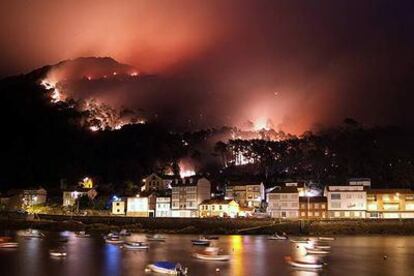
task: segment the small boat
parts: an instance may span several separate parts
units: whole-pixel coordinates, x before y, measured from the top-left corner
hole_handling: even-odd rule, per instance
[[[326,255],[330,253],[329,251],[325,250],[316,249],[308,248],[304,248],[306,249],[306,253],[310,255]]]
[[[113,244],[123,244],[124,242],[124,240],[122,240],[118,237],[109,237],[111,238],[106,237],[105,240],[106,243]]]
[[[327,250],[331,249],[331,246],[330,245],[326,245],[317,243],[308,243],[303,246],[307,249],[312,249],[323,250]]]
[[[119,233],[115,232],[111,232],[104,237],[109,238],[119,238],[120,237]]]
[[[160,261],[162,262],[157,262],[153,264],[149,264],[145,269],[146,272],[154,272],[162,274],[175,275],[187,275],[187,273],[188,269],[183,267],[178,263],[174,263],[165,261]]]
[[[281,236],[276,233],[273,235],[268,237],[268,240],[286,240],[289,238],[285,235],[283,235]]]
[[[166,238],[158,234],[154,234],[156,235],[147,235],[146,237],[148,241],[163,242],[165,242]]]
[[[38,231],[34,231],[31,229],[28,230],[20,234],[20,236],[22,236],[26,238],[43,238],[45,235],[42,233]]]
[[[66,251],[65,251],[62,249],[57,249],[55,250],[49,250],[49,255],[53,257],[66,257],[67,255]]]
[[[128,230],[124,229],[123,229],[119,232],[119,236],[130,236],[131,234]]]
[[[230,260],[230,255],[223,254],[219,254],[220,249],[216,247],[207,247],[206,249],[200,252],[195,252],[193,255],[194,257],[202,260],[213,261],[226,261]]]
[[[324,265],[324,263],[318,262],[306,262],[302,261],[294,260],[289,256],[285,257],[286,262],[293,267],[297,268],[306,269],[322,269]]]
[[[0,243],[0,248],[16,248],[20,245],[16,242],[4,242]]]
[[[293,243],[308,243],[309,241],[309,239],[290,239],[289,241]]]
[[[126,249],[134,250],[138,250],[149,249],[149,245],[143,242],[127,242],[122,246]]]
[[[195,240],[191,240],[191,241],[193,245],[202,246],[209,246],[210,244],[210,240],[209,240],[204,237],[200,237],[200,238]]]
[[[206,236],[205,238],[209,240],[218,240],[219,238],[219,236]]]
[[[325,241],[333,241],[336,239],[333,237],[318,237],[318,240]]]
[[[80,231],[80,232],[75,233],[75,236],[78,238],[86,238],[90,237],[90,234],[88,234],[84,231]]]

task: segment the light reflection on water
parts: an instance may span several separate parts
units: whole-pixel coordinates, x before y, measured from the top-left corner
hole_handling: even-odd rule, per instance
[[[314,260],[319,257],[307,255],[303,246],[285,241],[270,241],[264,236],[243,236],[237,235],[221,236],[219,240],[214,242],[218,246],[227,254],[232,254],[231,262],[207,262],[195,259],[191,255],[198,248],[191,245],[190,240],[198,236],[192,235],[168,235],[165,243],[150,243],[149,251],[130,251],[123,249],[116,245],[105,244],[100,236],[89,238],[78,238],[71,232],[59,233],[47,233],[46,239],[26,239],[19,236],[20,248],[12,250],[0,249],[0,275],[15,276],[27,275],[34,276],[46,276],[50,275],[59,276],[108,275],[112,276],[123,275],[145,275],[144,269],[147,264],[157,261],[166,260],[179,262],[189,268],[189,275],[209,276],[233,275],[237,276],[258,275],[285,275],[304,276],[327,275],[413,275],[414,265],[414,237],[373,236],[369,237],[340,237],[333,243],[332,252],[325,260],[329,265],[323,271],[304,271],[292,269],[285,264],[284,257],[291,254],[295,259],[306,260]],[[54,259],[49,256],[48,251],[59,246],[64,246],[69,254],[66,258]],[[145,235],[141,234],[131,235],[127,240],[145,241]],[[68,243],[62,243],[58,241],[63,236],[68,238]],[[216,268],[221,271],[216,274]]]

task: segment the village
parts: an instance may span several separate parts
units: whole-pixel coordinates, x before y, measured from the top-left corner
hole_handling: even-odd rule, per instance
[[[0,196],[0,204],[3,212],[17,212],[29,214],[70,215],[93,215],[117,217],[180,218],[271,218],[281,220],[324,220],[347,219],[407,219],[414,218],[414,191],[406,188],[380,189],[373,188],[370,178],[354,178],[341,185],[328,185],[322,189],[314,186],[311,182],[302,181],[281,183],[266,189],[262,181],[229,181],[224,185],[213,190],[212,185],[207,176],[195,175],[182,177],[166,176],[153,173],[143,179],[138,191],[135,195],[111,194],[100,197],[105,199],[105,205],[98,207],[94,206],[96,211],[91,211],[89,207],[99,195],[99,189],[94,183],[92,178],[86,177],[77,185],[71,187],[63,186],[58,190],[48,191],[42,187],[8,191]],[[60,207],[52,209],[51,205]]]

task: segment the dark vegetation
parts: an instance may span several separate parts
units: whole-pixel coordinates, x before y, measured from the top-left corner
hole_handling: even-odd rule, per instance
[[[215,139],[231,132],[232,128],[212,129],[182,133],[177,132],[155,122],[144,125],[130,125],[116,131],[91,132],[85,126],[85,113],[77,111],[75,102],[50,104],[48,92],[38,83],[49,68],[45,67],[29,74],[0,80],[0,119],[2,130],[2,140],[0,144],[1,188],[37,185],[48,187],[57,187],[61,178],[73,184],[86,175],[94,177],[100,183],[120,186],[128,182],[136,183],[145,175],[154,171],[161,172],[168,167],[177,173],[179,159],[190,157],[199,171],[208,173],[219,184],[230,178],[241,178],[247,176],[254,176],[265,180],[266,185],[287,179],[310,179],[321,184],[340,183],[351,177],[371,177],[375,186],[390,187],[410,187],[414,181],[414,134],[412,130],[393,127],[366,128],[351,119],[347,119],[342,126],[323,130],[313,133],[309,132],[300,137],[279,141],[257,140],[241,140],[219,141]],[[242,154],[255,162],[242,166],[235,166],[235,162]]]

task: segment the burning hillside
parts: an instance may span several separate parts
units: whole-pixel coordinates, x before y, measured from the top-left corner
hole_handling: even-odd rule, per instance
[[[79,58],[75,60],[65,61],[51,67],[46,76],[40,83],[46,89],[50,92],[50,102],[55,103],[73,101],[77,102],[76,107],[81,111],[87,113],[87,125],[93,131],[108,129],[112,130],[118,129],[127,124],[141,124],[145,123],[145,119],[135,111],[131,109],[113,107],[106,97],[105,89],[100,94],[88,93],[80,93],[76,90],[81,86],[91,86],[107,82],[121,82],[134,80],[140,77],[138,71],[132,66],[121,64],[110,58]]]

